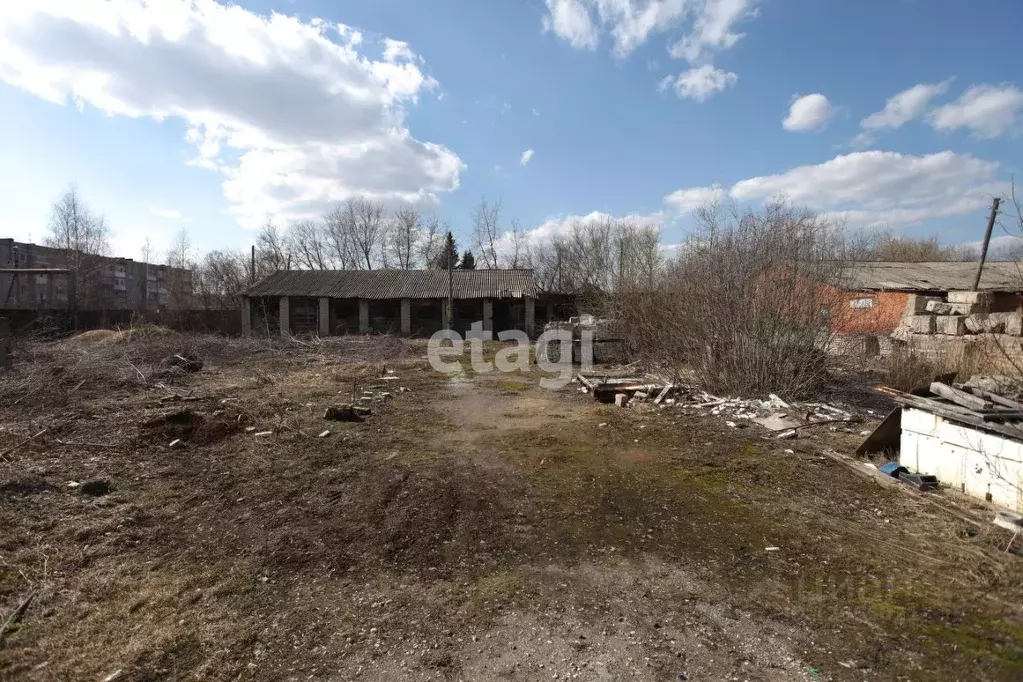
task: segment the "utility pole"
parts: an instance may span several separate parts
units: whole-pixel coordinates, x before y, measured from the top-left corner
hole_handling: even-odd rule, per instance
[[[991,211],[984,236],[977,270],[971,291],[976,291],[978,290],[988,250],[994,224],[996,220],[1001,199],[996,196],[993,200]]]
[[[453,241],[452,233],[449,231],[447,235],[447,240],[445,246],[447,253],[448,285],[449,283],[448,300],[447,329],[451,330],[453,327],[453,269],[454,265],[452,261]]]
[[[256,254],[256,248],[254,244],[251,247],[250,274],[250,285],[255,283],[256,274],[255,270]]]

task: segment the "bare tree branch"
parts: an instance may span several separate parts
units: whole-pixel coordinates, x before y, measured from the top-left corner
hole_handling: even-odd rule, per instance
[[[472,210],[471,217],[473,228],[472,236],[474,249],[483,260],[487,269],[495,269],[499,267],[497,244],[500,238],[500,213],[503,205],[500,200],[491,205],[484,198]]]

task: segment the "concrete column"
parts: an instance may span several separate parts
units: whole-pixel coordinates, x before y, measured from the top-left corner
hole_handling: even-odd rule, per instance
[[[319,300],[318,325],[318,332],[321,337],[329,336],[331,332],[330,321],[330,299],[326,297],[321,297]]]
[[[370,332],[369,311],[369,301],[365,299],[359,299],[359,333],[366,334]]]
[[[535,299],[531,297],[525,297],[525,330],[528,336],[533,336],[535,329]]]
[[[241,306],[241,328],[243,337],[251,337],[251,300],[247,297],[242,297]]]
[[[290,335],[290,299],[286,296],[281,296],[279,300],[279,317],[280,335],[285,336]]]
[[[453,326],[453,320],[451,317],[451,312],[448,305],[448,299],[441,299],[442,307],[442,329],[451,329]]]
[[[493,331],[493,299],[483,299],[483,317],[482,322],[483,330],[489,332]]]
[[[404,334],[411,334],[411,305],[409,299],[401,299],[400,326],[400,331]]]

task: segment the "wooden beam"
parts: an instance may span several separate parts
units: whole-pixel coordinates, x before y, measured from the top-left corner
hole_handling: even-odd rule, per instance
[[[994,407],[993,403],[982,398],[965,392],[943,383],[937,382],[932,382],[929,387],[931,393],[947,399],[970,410],[982,410],[989,409]]]

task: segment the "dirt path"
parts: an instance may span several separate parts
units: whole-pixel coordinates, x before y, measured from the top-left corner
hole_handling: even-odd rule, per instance
[[[694,572],[655,557],[617,556],[618,548],[593,544],[585,555],[543,566],[522,565],[501,574],[497,600],[508,597],[512,587],[531,596],[500,613],[457,651],[456,657],[467,680],[591,679],[602,680],[730,679],[783,680],[815,679],[815,669],[803,662],[795,647],[795,628],[738,610],[728,602],[727,593],[698,579]],[[460,376],[449,381],[437,406],[451,424],[452,432],[439,441],[439,455],[482,466],[544,477],[548,463],[583,464],[583,478],[594,478],[588,456],[610,457],[623,467],[623,475],[650,462],[640,445],[617,453],[580,433],[606,428],[605,410],[577,398],[574,385],[562,391],[546,391],[519,380],[485,374],[471,378]],[[527,528],[532,532],[529,542],[551,543],[555,552],[560,540],[538,535],[560,534],[565,528]],[[529,497],[542,491],[530,491],[520,508],[543,514]],[[566,455],[556,443],[583,440]],[[632,524],[623,508],[620,521]],[[579,454],[578,462],[565,461]],[[527,512],[517,512],[525,522]]]

